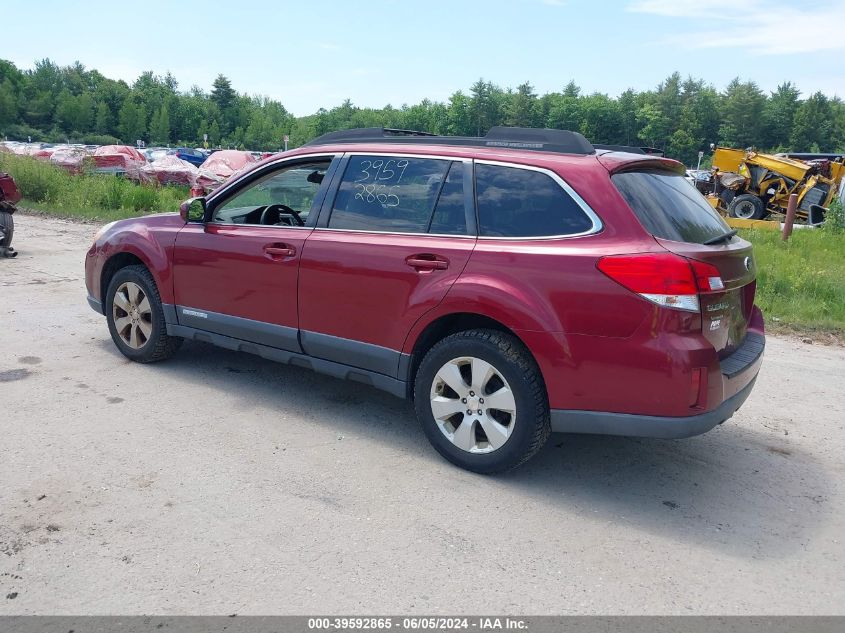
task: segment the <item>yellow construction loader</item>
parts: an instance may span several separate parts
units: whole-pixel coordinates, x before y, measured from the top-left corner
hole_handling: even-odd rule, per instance
[[[841,157],[835,160],[814,160],[806,161],[745,150],[716,147],[712,157],[714,190],[710,197],[711,204],[728,217],[746,220],[778,219],[786,213],[788,202],[791,194],[798,194],[796,220],[815,225],[822,222],[827,209],[838,194],[841,182],[845,174],[845,163]]]

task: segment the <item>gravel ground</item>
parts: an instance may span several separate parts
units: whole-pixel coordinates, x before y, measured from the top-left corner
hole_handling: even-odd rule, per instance
[[[85,303],[83,256],[97,227],[18,214],[17,259],[0,262],[0,614],[158,614],[457,613],[576,614],[845,614],[843,478],[845,462],[845,349],[771,337],[755,392],[733,420],[701,437],[676,441],[556,435],[531,463],[506,476],[482,477],[450,467],[428,446],[408,404],[369,388],[197,343],[187,343],[173,360],[150,367],[128,362],[113,348],[104,320]]]

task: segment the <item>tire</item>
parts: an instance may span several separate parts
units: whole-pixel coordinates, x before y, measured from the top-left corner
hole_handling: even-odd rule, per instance
[[[11,246],[11,244],[14,232],[14,225],[13,214],[0,210],[0,233],[5,235],[1,241],[0,239],[0,251]]]
[[[723,189],[719,194],[719,198],[727,208],[736,196],[736,194],[733,190],[727,189]]]
[[[131,360],[142,363],[155,362],[166,359],[173,355],[182,344],[182,338],[167,335],[164,315],[159,293],[152,275],[144,266],[134,265],[122,268],[113,276],[107,291],[104,307],[111,336],[116,346],[123,355]]]
[[[531,355],[521,342],[511,335],[497,331],[480,329],[456,333],[441,340],[428,351],[420,365],[415,378],[414,399],[416,414],[429,441],[442,456],[457,466],[477,473],[490,474],[509,470],[525,462],[542,448],[550,433],[550,421],[548,399],[539,368]],[[504,409],[490,406],[494,402]],[[488,378],[478,378],[485,372]],[[512,408],[512,414],[505,411]]]
[[[762,199],[753,194],[742,194],[735,197],[731,202],[728,209],[730,216],[735,218],[756,220],[761,219],[765,216],[765,205]]]

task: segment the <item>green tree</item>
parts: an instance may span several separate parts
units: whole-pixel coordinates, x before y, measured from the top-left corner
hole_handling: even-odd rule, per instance
[[[129,144],[133,144],[138,140],[145,139],[147,126],[147,118],[145,109],[142,104],[137,102],[133,96],[128,96],[120,110],[118,117],[119,120],[118,127],[123,142]]]
[[[529,82],[525,82],[517,87],[516,92],[509,94],[505,108],[505,124],[510,126],[525,127],[536,127],[540,124],[541,116],[540,106],[537,95],[533,87]]]
[[[576,84],[574,80],[570,80],[565,87],[563,93],[563,97],[573,98],[577,99],[580,95],[580,87]]]
[[[243,145],[252,149],[275,149],[284,133],[290,135],[293,148],[325,132],[352,127],[395,127],[466,136],[484,134],[494,125],[543,126],[580,131],[596,143],[657,146],[689,163],[713,142],[734,147],[756,146],[760,149],[806,149],[845,150],[845,103],[817,92],[802,103],[798,87],[787,81],[771,93],[763,94],[753,82],[735,79],[720,93],[700,79],[673,73],[652,90],[636,91],[629,88],[615,99],[599,93],[584,96],[573,79],[561,91],[538,95],[529,81],[505,90],[481,78],[466,92],[457,91],[444,103],[424,99],[420,102],[379,108],[357,106],[348,100],[301,117],[293,117],[278,100],[238,93],[228,78],[218,74],[210,93],[196,86],[180,92],[176,77],[145,71],[133,83],[113,80],[77,62],[64,67],[44,58],[25,71],[6,60],[0,60],[0,130],[12,137],[62,140],[71,134],[117,136],[130,143],[149,134],[150,141],[199,144],[207,133],[212,144]]]
[[[489,82],[485,82],[482,78],[475,82],[470,90],[469,111],[471,119],[475,128],[474,134],[478,136],[484,136],[489,129],[497,124],[500,118],[499,109],[503,95],[501,90]]]
[[[224,133],[233,128],[230,124],[232,123],[232,109],[235,103],[237,97],[237,93],[232,87],[230,80],[220,73],[213,83],[213,87],[210,96],[211,101],[216,105],[222,117],[222,124],[221,128]]]
[[[777,90],[772,92],[763,109],[763,115],[762,146],[770,148],[786,148],[790,141],[796,111],[798,110],[800,93],[796,86],[790,82],[786,82],[778,86]]]
[[[822,92],[816,92],[800,105],[795,114],[790,142],[795,151],[832,151],[834,147],[833,135],[834,129],[833,113],[830,102]],[[820,150],[812,150],[815,145]]]
[[[209,128],[208,137],[209,142],[214,146],[219,146],[221,139],[221,132],[220,127],[216,119],[211,124]]]
[[[75,131],[84,133],[90,131],[93,123],[94,111],[94,102],[88,93],[74,96],[66,90],[58,95],[55,116],[55,123],[65,132]]]
[[[18,102],[19,110],[22,114],[24,120],[27,124],[45,129],[49,126],[52,120],[55,103],[55,97],[51,92],[39,90],[30,84],[20,94]]]
[[[470,103],[470,99],[460,91],[451,95],[447,112],[447,117],[448,121],[447,128],[448,133],[452,135],[465,136],[471,136],[474,132],[474,128]]]
[[[210,102],[207,95],[194,85],[188,93],[179,97],[176,101],[171,114],[171,129],[175,140],[196,143],[201,143],[203,134],[209,133],[208,122],[210,118],[208,111]]]
[[[8,80],[15,91],[19,90],[21,85],[25,80],[25,75],[10,61],[0,59],[0,83],[3,83]]]
[[[18,112],[17,100],[15,97],[15,92],[14,87],[10,79],[6,78],[0,85],[0,130],[4,130],[6,126],[17,122]]]
[[[762,115],[765,102],[765,97],[754,81],[742,82],[736,77],[729,84],[723,96],[722,105],[722,124],[719,131],[720,143],[728,146],[739,147],[753,146],[760,143],[762,127]]]
[[[553,94],[549,96],[548,104],[547,127],[555,129],[571,130],[576,131],[581,128],[582,119],[581,106],[579,94],[580,90],[573,82],[570,82],[562,94]]]
[[[110,109],[107,103],[103,101],[97,102],[96,110],[94,128],[97,133],[103,135],[111,134],[113,131],[113,117]]]
[[[268,150],[279,147],[281,139],[281,135],[270,117],[264,112],[260,110],[256,110],[253,115],[249,125],[242,133],[242,141],[247,147],[263,150]]]
[[[157,144],[161,144],[165,145],[169,144],[171,134],[169,112],[167,105],[165,104],[153,113],[150,121],[149,130],[150,141]]]
[[[677,159],[689,166],[694,166],[697,162],[697,152],[699,148],[699,142],[690,133],[683,129],[678,129],[670,137],[667,150],[670,157]]]
[[[670,134],[670,122],[664,113],[656,103],[651,102],[644,104],[638,108],[636,116],[638,125],[640,130],[639,137],[643,142],[650,146],[664,148],[666,143],[666,139]]]
[[[672,131],[677,129],[679,125],[683,106],[683,102],[681,92],[681,77],[679,73],[675,72],[659,85],[657,91],[655,98],[655,104],[661,114],[662,119],[666,121],[665,129],[663,133],[668,136]],[[665,146],[667,137],[656,139],[661,146]]]
[[[620,134],[617,140],[618,142],[628,146],[635,144],[638,136],[639,128],[637,121],[637,111],[636,94],[633,89],[628,89],[621,94],[618,100],[618,107],[621,127]]]
[[[579,131],[591,142],[605,144],[618,143],[623,133],[623,125],[618,103],[604,94],[597,93],[580,99],[579,107],[581,119]]]

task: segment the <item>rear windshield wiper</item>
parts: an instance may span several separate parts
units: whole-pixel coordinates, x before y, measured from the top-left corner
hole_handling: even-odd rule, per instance
[[[738,233],[738,229],[734,229],[722,234],[718,235],[703,242],[702,245],[714,245],[724,241],[728,241]]]

